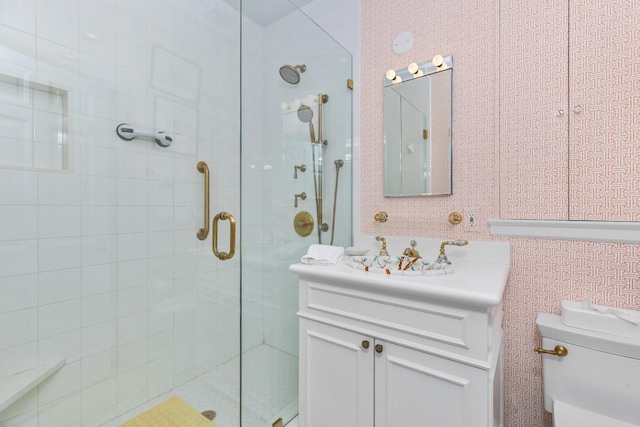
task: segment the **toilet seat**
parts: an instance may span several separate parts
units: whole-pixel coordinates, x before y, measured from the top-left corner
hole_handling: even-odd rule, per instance
[[[640,424],[633,424],[596,413],[559,401],[554,401],[553,406],[553,419],[554,427],[573,427],[577,426],[584,427],[640,427]]]

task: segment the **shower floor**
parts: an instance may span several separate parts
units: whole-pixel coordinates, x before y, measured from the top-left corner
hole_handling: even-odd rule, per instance
[[[295,402],[298,396],[298,381],[297,370],[298,358],[267,345],[261,345],[246,352],[244,356],[244,397],[243,427],[271,427],[273,420],[279,416],[278,412]],[[190,405],[199,411],[214,410],[217,414],[215,421],[221,427],[238,427],[239,388],[238,377],[240,358],[236,357],[230,361],[120,416],[116,419],[103,425],[105,427],[115,427],[173,396],[179,396]],[[288,426],[297,426],[297,419]]]

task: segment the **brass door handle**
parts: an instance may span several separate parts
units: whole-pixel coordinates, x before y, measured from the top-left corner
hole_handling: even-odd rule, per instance
[[[554,349],[552,350],[547,350],[539,347],[534,349],[534,351],[540,354],[549,354],[554,355],[559,357],[563,357],[567,356],[568,352],[567,348],[561,345],[556,345]]]
[[[200,228],[197,233],[197,238],[200,240],[204,240],[207,238],[209,231],[209,218],[210,214],[209,210],[210,200],[209,202],[210,186],[210,175],[208,165],[204,161],[200,161],[197,165],[197,169],[199,172],[204,174],[204,228]]]
[[[236,223],[235,219],[232,215],[228,213],[223,211],[218,214],[214,217],[213,223],[213,227],[212,250],[215,256],[224,261],[230,259],[234,256],[235,252],[236,228]],[[225,220],[229,220],[230,224],[230,248],[228,253],[224,252],[219,252],[217,247],[218,233],[218,223],[220,219]]]
[[[361,344],[363,349],[368,349],[370,345],[369,341],[365,340],[363,340]]]
[[[378,353],[382,353],[383,349],[383,346],[380,344],[376,344],[375,347],[375,351]]]

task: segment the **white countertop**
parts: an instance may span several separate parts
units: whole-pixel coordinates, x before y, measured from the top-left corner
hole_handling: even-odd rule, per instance
[[[300,263],[291,265],[290,270],[298,275],[303,280],[317,281],[334,285],[370,291],[391,296],[409,297],[420,300],[483,308],[499,305],[502,301],[510,270],[510,259],[509,244],[502,242],[487,242],[471,241],[467,247],[448,247],[446,252],[455,270],[452,274],[433,276],[415,276],[387,275],[375,272],[368,272],[350,267],[342,263],[330,266],[308,265]],[[475,253],[479,254],[479,261],[472,258]],[[488,252],[493,253],[493,257],[487,257]],[[457,258],[454,254],[461,254]]]

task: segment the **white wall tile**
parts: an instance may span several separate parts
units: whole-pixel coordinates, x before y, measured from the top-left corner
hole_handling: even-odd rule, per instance
[[[59,270],[40,273],[38,276],[38,296],[40,305],[46,305],[80,298],[82,293],[82,283],[81,270],[77,268],[73,269]]]
[[[36,0],[5,0],[3,4],[2,14],[0,14],[0,23],[19,30],[30,33],[35,34],[36,30],[35,20],[36,12]]]
[[[146,312],[148,304],[147,299],[148,286],[140,286],[138,287],[120,289],[117,294],[118,300],[118,317],[126,317],[144,312]]]
[[[117,251],[118,255],[118,260],[121,261],[137,260],[147,258],[147,246],[146,235],[143,233],[132,233],[130,234],[122,234],[118,235],[118,247]]]
[[[5,205],[35,205],[38,201],[38,176],[37,172],[2,169],[0,169],[0,204]]]
[[[85,327],[103,323],[117,319],[117,292],[109,292],[82,298],[82,326]]]
[[[0,278],[0,314],[35,307],[38,302],[38,278],[36,274],[15,276]]]
[[[111,234],[117,234],[117,208],[113,206],[82,206],[82,235],[87,236]]]
[[[23,240],[17,241],[0,242],[0,277],[14,276],[19,275],[33,273],[37,272],[38,254],[38,245],[37,240]]]
[[[118,345],[123,345],[133,341],[139,340],[143,338],[147,335],[148,331],[147,315],[145,311],[131,316],[118,319],[118,334],[117,339]]]
[[[0,378],[14,374],[37,366],[38,362],[37,342],[33,341],[22,345],[10,347],[0,351]]]
[[[80,425],[81,417],[81,394],[78,392],[57,400],[48,404],[43,405],[40,409],[39,414],[39,424],[49,427],[72,427]]]
[[[38,233],[39,237],[44,239],[62,237],[73,237],[80,236],[82,223],[81,218],[81,206],[41,206],[38,210]]]
[[[68,269],[80,267],[82,262],[82,246],[80,238],[55,238],[53,239],[41,239],[39,242],[38,253],[39,267],[40,271],[47,271],[63,269]]]
[[[85,388],[116,376],[117,372],[117,352],[116,348],[84,358],[82,361],[82,387]]]
[[[37,10],[37,31],[38,37],[59,45],[63,45],[77,51],[79,48],[79,23],[76,17],[70,16],[57,10],[49,8],[39,3]]]
[[[41,205],[80,205],[81,201],[81,176],[61,173],[39,173],[38,186],[38,203]]]
[[[19,346],[36,340],[38,335],[38,317],[37,310],[32,308],[18,311],[14,311],[0,315],[0,336],[4,338],[0,343],[0,351],[10,347]]]
[[[90,236],[82,238],[82,265],[84,266],[100,264],[109,264],[117,261],[117,235],[98,235],[96,236]]]
[[[31,206],[0,206],[0,218],[4,219],[0,223],[0,240],[7,240],[30,239],[36,238],[38,229],[33,225],[37,223],[37,210]]]
[[[117,396],[117,381],[115,377],[113,377],[89,387],[83,390],[82,395],[82,415],[84,420],[106,409],[115,405]]]
[[[96,295],[108,292],[114,291],[117,289],[118,273],[117,263],[91,266],[84,266],[82,269],[82,276],[83,280],[82,295],[87,296]]]
[[[148,208],[145,206],[120,206],[117,208],[118,212],[118,233],[141,233],[147,231],[147,212]]]
[[[79,361],[74,363],[66,364],[59,370],[39,385],[39,391],[38,395],[40,404],[45,404],[70,395],[81,390],[81,366]]]
[[[81,321],[81,301],[78,299],[59,303],[41,306],[38,311],[38,334],[40,338],[45,338],[64,333],[80,329]]]
[[[147,339],[145,338],[140,340],[131,342],[118,347],[117,351],[118,355],[118,372],[125,372],[142,365],[146,365],[147,361]]]
[[[50,361],[65,359],[66,363],[71,363],[79,360],[82,356],[82,352],[81,333],[79,329],[71,332],[57,335],[47,338],[40,339],[38,342],[38,358],[40,364]]]
[[[116,321],[112,321],[84,328],[81,330],[82,336],[82,347],[83,357],[88,357],[108,350],[116,347],[118,325]]]

